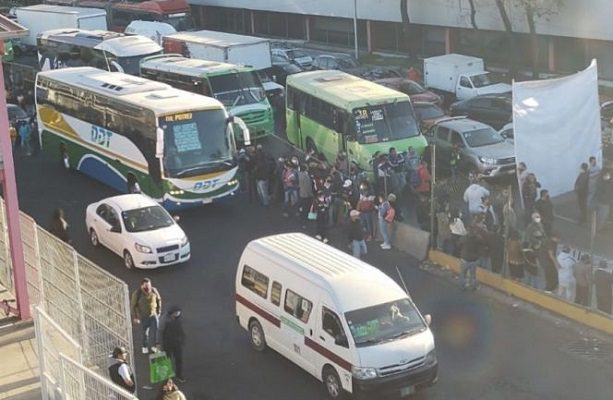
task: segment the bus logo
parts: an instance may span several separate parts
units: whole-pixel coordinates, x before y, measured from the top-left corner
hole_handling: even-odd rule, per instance
[[[212,179],[210,180],[202,181],[195,183],[195,184],[193,188],[194,191],[200,191],[215,188],[220,179]]]
[[[113,133],[106,129],[95,126],[92,126],[91,133],[91,141],[101,146],[109,148],[110,146],[110,140]]]

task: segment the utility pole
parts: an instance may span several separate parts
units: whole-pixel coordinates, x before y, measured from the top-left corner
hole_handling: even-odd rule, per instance
[[[358,29],[357,31],[358,26],[357,22],[358,18],[357,5],[357,0],[354,0],[354,16],[353,20],[354,36],[354,49],[356,61],[359,57],[358,42]]]
[[[435,204],[434,187],[436,183],[436,145],[432,143],[431,148],[431,164],[432,176],[430,186],[430,244],[432,249],[436,244],[434,240],[434,234],[435,212]]]

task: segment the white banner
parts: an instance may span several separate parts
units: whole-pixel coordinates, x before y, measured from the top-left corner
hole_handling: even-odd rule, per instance
[[[575,180],[580,170],[581,163],[588,162],[589,156],[596,156],[600,166],[602,159],[602,148],[596,59],[588,68],[575,74],[561,78],[513,83],[513,117],[515,149],[517,162],[525,162],[529,171],[535,174],[543,189],[547,189],[552,197],[574,190]]]

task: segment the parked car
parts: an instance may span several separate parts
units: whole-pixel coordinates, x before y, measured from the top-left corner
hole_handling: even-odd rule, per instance
[[[349,55],[340,54],[338,55],[320,55],[315,58],[312,64],[312,69],[317,70],[339,70],[350,73],[358,69],[359,69],[360,65],[356,59]]]
[[[513,124],[509,123],[499,130],[499,134],[504,138],[508,140],[513,141],[514,139],[514,135]]]
[[[424,88],[423,86],[416,82],[405,78],[387,78],[374,81],[377,83],[409,95],[410,99],[415,102],[424,102],[433,103],[437,105],[442,105],[442,97]]]
[[[303,69],[308,69],[312,67],[313,61],[313,57],[305,52],[298,49],[276,48],[271,49],[271,54],[274,56],[280,57],[286,60],[286,62],[295,64]]]
[[[423,131],[427,131],[437,122],[445,118],[449,117],[439,106],[433,103],[427,102],[414,102],[413,107],[418,121],[422,130]]]
[[[190,243],[184,232],[167,211],[152,199],[142,194],[127,194],[107,198],[89,205],[86,210],[86,225],[91,244],[96,247],[102,245],[106,247],[123,258],[125,266],[129,269],[136,267],[149,269],[186,262],[190,259]]]
[[[516,168],[515,164],[514,145],[505,139],[495,130],[490,126],[483,123],[466,118],[457,117],[443,120],[433,126],[431,130],[426,133],[429,142],[436,145],[437,166],[448,167],[451,151],[454,145],[458,145],[461,153],[460,168],[481,174],[487,177],[495,177],[513,174]]]
[[[304,71],[301,68],[295,64],[286,62],[282,63],[275,63],[275,56],[273,56],[273,65],[267,71],[268,73],[274,81],[284,86],[285,87],[287,76]]]
[[[471,119],[490,125],[496,129],[500,129],[512,120],[512,102],[511,93],[503,93],[501,94],[489,94],[481,95],[457,102],[451,105],[449,112],[451,116],[466,116]]]
[[[16,123],[23,121],[29,121],[30,119],[29,115],[20,107],[17,105],[8,103],[7,107],[9,122],[12,125],[16,125]]]

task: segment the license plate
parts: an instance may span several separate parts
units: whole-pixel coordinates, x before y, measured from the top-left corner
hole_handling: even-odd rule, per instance
[[[168,254],[164,256],[163,259],[164,262],[170,262],[175,260],[176,259],[176,255],[174,254]]]
[[[407,386],[409,387],[405,387],[400,390],[400,396],[403,397],[411,395],[415,393],[415,386]]]

